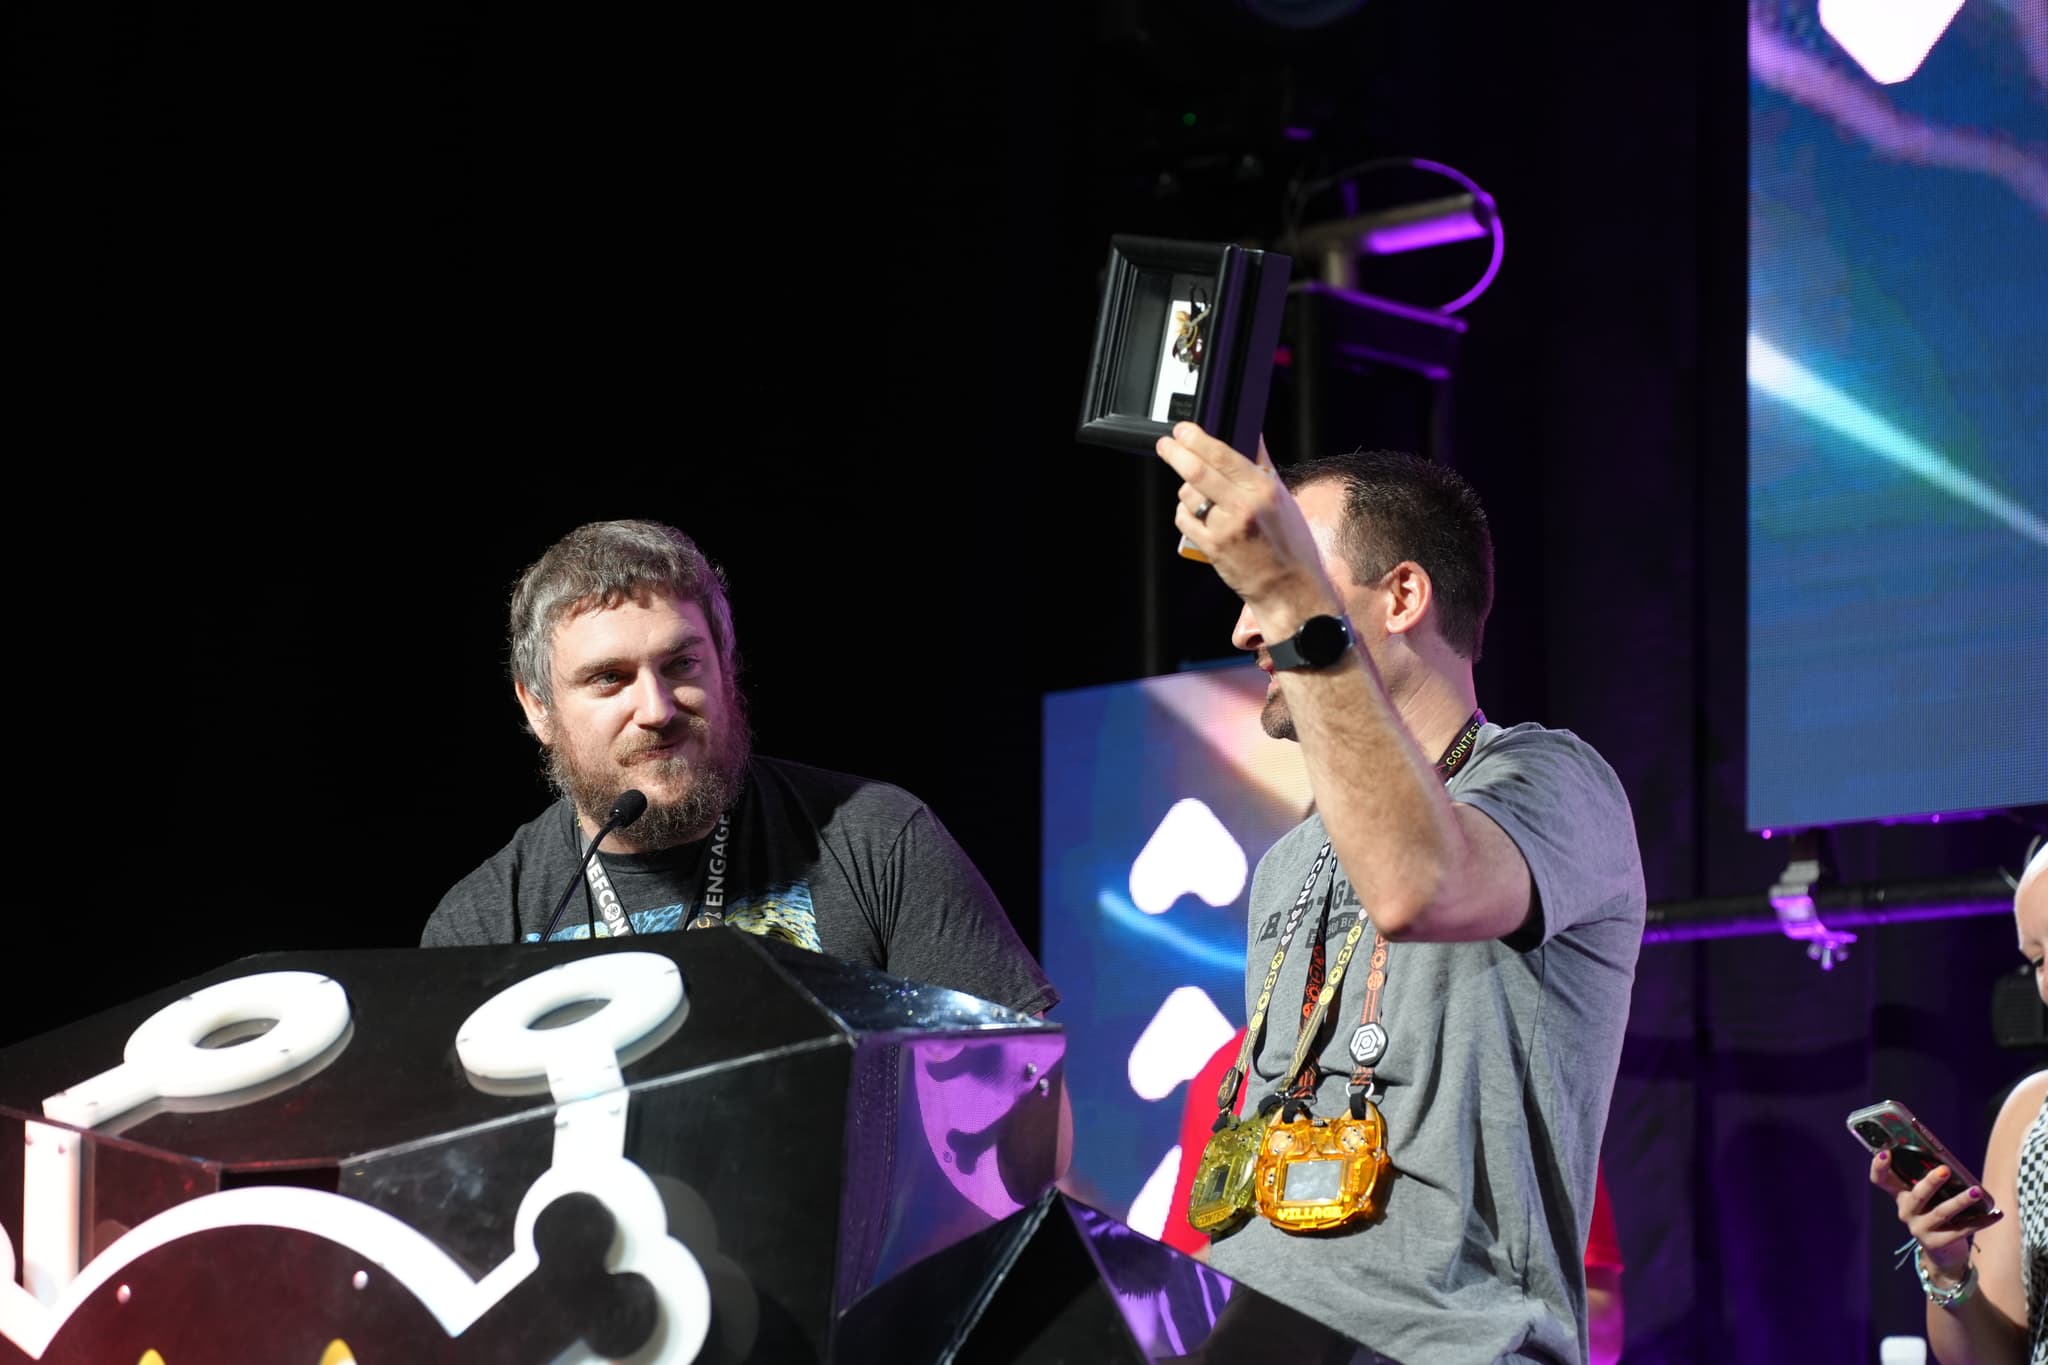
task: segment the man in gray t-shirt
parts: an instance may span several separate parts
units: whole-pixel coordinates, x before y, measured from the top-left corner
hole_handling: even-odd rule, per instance
[[[1349,1113],[1354,1090],[1373,1097],[1385,1121],[1391,1170],[1377,1215],[1327,1234],[1303,1235],[1257,1217],[1212,1244],[1214,1267],[1407,1365],[1586,1359],[1584,1253],[1594,1201],[1597,1165],[1643,926],[1643,876],[1628,803],[1610,766],[1570,731],[1484,723],[1471,678],[1493,592],[1490,533],[1474,492],[1447,467],[1388,453],[1305,461],[1279,473],[1183,422],[1158,450],[1183,479],[1176,525],[1245,602],[1234,636],[1272,677],[1262,720],[1268,734],[1301,742],[1316,811],[1261,858],[1250,899],[1247,1012],[1252,1013],[1292,911],[1301,906],[1245,1082],[1247,1112],[1275,1091],[1292,1090],[1325,1120]],[[1315,1039],[1306,1078],[1287,1074],[1309,1006],[1363,915],[1362,931]],[[1366,1089],[1354,1073],[1370,1007],[1382,1032]],[[1227,1320],[1209,1346],[1226,1354]]]
[[[930,810],[908,793],[884,783],[751,754],[731,617],[722,576],[681,531],[649,521],[614,521],[581,526],[557,543],[523,574],[512,597],[510,651],[514,690],[561,798],[446,894],[422,933],[426,947],[730,926],[1039,1014],[1058,998],[977,870]],[[615,830],[607,822],[630,790],[645,796],[644,810]],[[603,838],[585,870],[584,856],[600,833]]]
[[[1018,938],[977,870],[927,805],[890,784],[757,755],[750,760],[723,844],[708,840],[644,852],[605,854],[602,881],[636,934],[681,930],[706,902],[715,900],[726,924],[913,980],[948,987],[1028,1013],[1043,1013],[1058,997]],[[575,884],[588,837],[580,836],[572,803],[557,800],[445,895],[422,932],[423,947],[537,940],[564,888]],[[587,882],[553,933],[557,940],[609,931]]]

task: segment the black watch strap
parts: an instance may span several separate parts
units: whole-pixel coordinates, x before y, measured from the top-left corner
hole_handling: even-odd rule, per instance
[[[1320,615],[1307,618],[1291,638],[1270,643],[1267,647],[1268,656],[1276,670],[1302,669],[1315,670],[1328,667],[1340,660],[1352,647],[1352,633],[1348,620],[1342,616]]]

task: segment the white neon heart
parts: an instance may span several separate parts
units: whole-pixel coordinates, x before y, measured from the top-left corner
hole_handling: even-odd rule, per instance
[[[1893,84],[1905,81],[1916,72],[1959,12],[1964,0],[1819,0],[1818,16],[1823,29],[1879,84]]]
[[[1200,987],[1189,985],[1176,988],[1164,1000],[1133,1046],[1127,1064],[1127,1074],[1134,1091],[1147,1101],[1161,1100],[1194,1076],[1235,1033],[1234,1026]]]
[[[1129,1211],[1128,1224],[1134,1231],[1157,1240],[1162,1239],[1178,1174],[1182,1149],[1177,1145],[1170,1149],[1134,1199]]]
[[[1196,798],[1183,798],[1170,808],[1132,864],[1128,883],[1133,904],[1147,915],[1165,913],[1183,894],[1195,894],[1212,907],[1233,904],[1244,888],[1250,866],[1243,848],[1208,807]]]

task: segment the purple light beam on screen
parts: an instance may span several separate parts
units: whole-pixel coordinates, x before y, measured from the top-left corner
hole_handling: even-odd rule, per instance
[[[1894,108],[1883,90],[1778,32],[1768,22],[1752,12],[1749,31],[1749,66],[1755,80],[1831,120],[1844,136],[1855,138],[1880,157],[1907,164],[1937,166],[1995,178],[2040,212],[2048,213],[2048,160],[2026,147],[1974,129],[1944,127]],[[2028,29],[2026,39],[2030,64],[2041,47]]]

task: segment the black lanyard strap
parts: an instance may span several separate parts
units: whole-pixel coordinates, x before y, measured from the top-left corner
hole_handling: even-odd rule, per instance
[[[1332,1001],[1337,998],[1346,971],[1368,922],[1362,912],[1352,925],[1325,982],[1316,983],[1313,962],[1305,986],[1302,1009],[1305,1016],[1288,1071],[1281,1078],[1279,1093],[1306,1102],[1320,1083],[1321,1071],[1310,1058]],[[1375,1094],[1372,1069],[1385,1053],[1388,1037],[1378,1018],[1388,959],[1388,940],[1376,930],[1366,983],[1366,997],[1359,1028],[1353,1033],[1350,1049],[1355,1066],[1350,1084],[1353,1116],[1363,1118],[1362,1105]],[[1468,760],[1485,721],[1483,711],[1476,710],[1435,764],[1435,771],[1444,784]],[[1320,955],[1323,947],[1320,933],[1312,951]]]
[[[1218,1093],[1219,1123],[1235,1109],[1240,1086],[1249,1074],[1250,1060],[1260,1039],[1275,985],[1289,945],[1303,919],[1314,890],[1332,850],[1332,843],[1326,839],[1322,845],[1293,905],[1250,1020],[1237,1059],[1220,1083]]]
[[[699,857],[692,890],[683,902],[692,909],[685,927],[692,929],[718,926],[724,924],[724,884],[731,833],[730,809],[721,813],[713,833]],[[607,937],[624,937],[636,933],[623,903],[602,864],[601,850],[586,866],[587,889],[604,920]],[[576,825],[572,807],[572,828],[576,829],[579,855],[589,853],[589,843]]]

